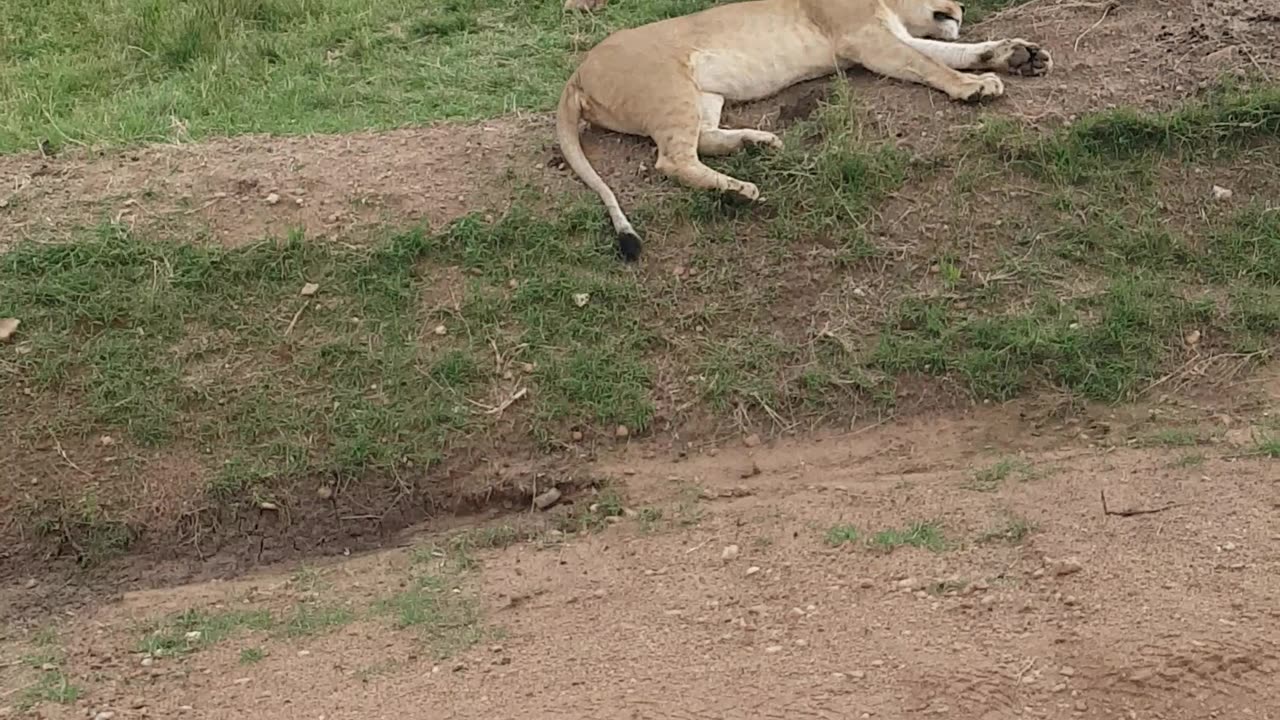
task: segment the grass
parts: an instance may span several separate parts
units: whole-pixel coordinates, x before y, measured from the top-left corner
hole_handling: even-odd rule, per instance
[[[252,665],[257,663],[266,658],[266,651],[259,647],[250,647],[242,649],[239,655],[239,663],[242,665]]]
[[[271,612],[263,610],[224,611],[213,612],[191,609],[145,628],[139,651],[153,657],[181,655],[210,647],[242,631],[264,631],[273,628],[274,622]]]
[[[844,545],[857,543],[859,539],[859,532],[855,526],[847,524],[840,524],[831,527],[827,532],[825,536],[825,541],[828,546],[833,547],[839,547]]]
[[[42,702],[48,702],[65,705],[71,705],[79,699],[82,693],[81,689],[70,681],[66,675],[59,669],[41,670],[35,683],[21,690],[17,696],[17,708],[22,711],[30,710]]]
[[[438,659],[444,659],[479,641],[484,635],[477,602],[474,597],[453,587],[455,576],[426,572],[418,575],[407,589],[379,603],[374,610],[391,618],[397,628],[415,630]]]
[[[514,112],[550,110],[578,55],[613,31],[710,7],[716,0],[641,0],[610,4],[593,14],[563,13],[558,2],[525,4],[504,0],[388,0],[374,4],[351,0],[111,0],[90,7],[76,0],[12,0],[0,8],[0,153],[68,145],[180,140],[255,132],[298,134],[395,127],[441,120],[468,120]],[[1019,0],[982,0],[969,6],[969,22]]]
[[[1181,454],[1173,463],[1173,467],[1184,468],[1188,468],[1197,467],[1204,464],[1207,458],[1203,453],[1195,452]]]
[[[81,689],[70,680],[63,670],[64,652],[58,647],[56,634],[51,628],[44,628],[34,634],[31,640],[34,647],[33,652],[21,658],[21,663],[37,674],[35,682],[17,691],[15,699],[15,706],[19,711],[26,712],[43,702],[49,702],[66,705],[72,704],[79,699],[82,693]]]
[[[1257,443],[1255,453],[1265,457],[1280,459],[1280,438],[1271,437],[1262,439]]]
[[[1034,475],[1034,470],[1031,465],[1021,458],[1003,458],[992,465],[975,472],[969,487],[978,491],[989,492],[998,489],[1010,476],[1015,476],[1024,481],[1031,479]]]
[[[388,0],[374,4],[351,0],[114,0],[90,6],[76,0],[11,0],[0,9],[0,153],[34,149],[44,139],[53,148],[72,143],[132,143],[258,132],[297,134],[394,127],[447,119],[477,119],[521,110],[549,110],[573,67],[576,50],[584,50],[613,30],[708,7],[713,0],[646,0],[612,4],[593,16],[564,15],[558,3],[521,4],[507,0]]]
[[[935,552],[940,552],[946,549],[947,543],[942,530],[937,524],[928,522],[915,522],[903,528],[882,530],[876,533],[868,539],[868,546],[886,552],[890,552],[898,548],[905,547],[923,548]]]
[[[319,634],[348,624],[356,618],[353,610],[344,606],[312,602],[304,602],[298,604],[279,630],[285,637],[294,638]]]
[[[981,534],[977,539],[977,543],[981,545],[999,543],[1014,545],[1021,544],[1026,538],[1038,529],[1035,523],[1009,513],[1001,524]]]
[[[1146,437],[1140,439],[1140,444],[1147,446],[1170,447],[1191,447],[1209,442],[1201,432],[1193,429],[1179,428],[1167,428],[1155,432]]]
[[[317,485],[391,500],[435,492],[446,461],[530,446],[545,451],[613,443],[617,425],[635,439],[687,417],[788,427],[884,414],[898,402],[897,380],[931,375],[979,400],[1001,401],[1046,388],[1097,401],[1124,402],[1183,364],[1196,336],[1196,352],[1262,360],[1280,332],[1280,219],[1262,200],[1206,207],[1164,203],[1170,171],[1226,161],[1244,167],[1271,168],[1280,121],[1274,86],[1231,86],[1167,113],[1106,112],[1046,134],[990,117],[955,157],[918,158],[876,137],[844,81],[836,80],[828,104],[786,132],[783,152],[750,151],[708,162],[760,184],[770,202],[744,211],[704,192],[682,191],[633,209],[668,257],[640,273],[619,271],[597,201],[584,192],[553,216],[539,210],[548,199],[516,189],[510,209],[490,219],[477,212],[444,227],[388,230],[366,246],[321,243],[297,234],[240,248],[211,247],[195,238],[144,238],[110,225],[63,244],[24,243],[0,257],[0,316],[23,319],[18,341],[0,348],[0,420],[14,429],[15,451],[36,458],[52,439],[73,450],[104,434],[120,440],[119,455],[143,473],[147,458],[169,450],[193,459],[196,507],[295,510]],[[227,110],[248,126],[257,112],[294,118],[302,132],[320,116],[284,102],[296,59],[332,26],[354,27],[334,65],[353,62],[368,38],[394,25],[446,59],[451,49],[474,49],[506,22],[556,29],[530,35],[521,69],[468,55],[466,72],[551,74],[535,50],[551,35],[690,9],[694,1],[618,3],[599,18],[561,19],[558,8],[521,9],[479,0],[423,9],[393,2],[356,12],[347,0],[195,0],[179,13],[144,10],[141,0],[117,0],[124,18],[154,14],[130,45],[150,54],[135,75],[120,75],[109,99],[84,89],[83,110],[127,135],[135,132],[101,103],[134,102],[151,82],[181,83],[204,71],[211,90],[241,81],[249,42],[280,42],[282,59],[266,73],[271,102],[243,87],[215,96],[256,107]],[[1001,226],[904,245],[888,243],[879,210],[904,186],[947,174],[1001,178],[1032,190],[1027,207],[1008,206]],[[137,534],[129,497],[41,496],[23,488],[23,515],[39,519],[37,529],[92,564],[130,547]],[[112,64],[115,17],[70,40],[55,22],[4,50],[25,58],[0,72],[23,89],[54,59],[93,50],[104,68]],[[606,523],[622,509],[603,501],[565,529]],[[998,465],[975,475],[974,486],[986,490],[1022,470]],[[18,92],[1,117],[40,129]],[[26,2],[2,10],[23,23],[44,23]],[[965,205],[976,179],[937,203]],[[328,108],[345,122],[381,106],[367,101],[359,112]],[[500,534],[468,540],[477,548],[516,540]],[[53,2],[47,18],[67,18],[75,6]],[[420,83],[478,84],[431,75]],[[390,76],[373,74],[360,87],[377,88]],[[64,132],[81,126],[50,110]],[[310,281],[321,287],[313,299],[298,293]]]

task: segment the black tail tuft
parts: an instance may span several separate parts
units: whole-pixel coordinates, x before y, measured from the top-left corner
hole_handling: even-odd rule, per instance
[[[641,251],[641,238],[633,231],[624,231],[617,234],[617,250],[622,259],[628,262],[633,262],[639,259]]]

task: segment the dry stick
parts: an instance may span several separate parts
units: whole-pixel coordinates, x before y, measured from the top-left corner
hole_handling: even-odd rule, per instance
[[[284,336],[288,336],[292,332],[299,320],[301,315],[308,305],[311,299],[306,299],[295,314],[284,332]]]
[[[1100,490],[1102,504],[1104,515],[1123,517],[1129,517],[1163,512],[1173,508],[1178,507],[1178,503],[1170,503],[1162,507],[1148,509],[1112,510],[1108,509],[1105,494],[1105,490]]]
[[[86,471],[70,459],[60,442],[56,437],[54,437],[56,450],[62,458],[69,466],[78,471],[87,477],[93,479],[94,475]]]
[[[1087,34],[1102,24],[1107,18],[1110,12],[1118,6],[1113,2],[1107,4],[1101,17],[1092,25],[1080,34],[1076,39],[1073,46],[1073,51],[1078,52],[1081,41]]]

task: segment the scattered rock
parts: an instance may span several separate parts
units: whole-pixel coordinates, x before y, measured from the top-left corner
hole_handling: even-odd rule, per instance
[[[30,578],[25,582],[24,587],[29,590],[37,587],[39,583],[35,578]]]
[[[1068,595],[1063,598],[1063,603],[1068,607],[1073,607],[1079,605],[1079,599],[1072,595]]]
[[[916,578],[908,577],[897,581],[896,586],[897,588],[905,590],[914,590],[919,586],[919,582]]]
[[[753,448],[760,446],[762,444],[762,440],[759,434],[753,433],[744,437],[743,441],[746,447]]]
[[[854,670],[847,673],[851,679],[858,680],[865,678],[865,672],[860,670]]]
[[[301,288],[300,294],[304,297],[312,297],[319,291],[320,287],[317,283],[308,282]]]
[[[624,425],[618,425],[615,430],[615,437],[619,439],[625,439],[629,437],[630,433],[629,428]]]
[[[1231,45],[1210,53],[1203,58],[1202,62],[1212,67],[1224,70],[1228,69],[1235,65],[1238,61],[1239,49],[1237,45]],[[579,2],[589,1],[591,0],[575,0]]]
[[[1083,565],[1077,557],[1072,556],[1062,559],[1054,560],[1046,558],[1045,565],[1052,574],[1059,577],[1071,575],[1079,572],[1083,570]]]
[[[93,716],[94,720],[112,720],[115,716],[114,711],[108,710],[104,710],[98,712]]]
[[[573,442],[581,442],[584,438],[583,433],[575,430],[571,432],[571,438]]]
[[[1071,677],[1076,674],[1076,670],[1072,666],[1068,665],[1065,665],[1060,668],[1059,673],[1065,677]]]
[[[761,568],[757,566],[751,566],[746,569],[745,575],[749,577],[754,575],[760,572]]]
[[[1186,341],[1188,347],[1194,347],[1200,344],[1200,330],[1193,330],[1187,334],[1187,336],[1182,339]]]
[[[202,634],[200,631],[190,631],[185,634],[185,639],[190,642],[201,640]]]
[[[534,497],[533,502],[534,506],[541,510],[545,510],[556,504],[561,499],[562,493],[557,488],[553,487],[548,490]]]
[[[252,682],[253,682],[253,678],[242,677],[244,678],[236,678],[233,684],[240,685],[247,685]]]
[[[439,336],[443,336],[447,334],[448,330],[446,326],[442,324],[435,326],[433,333]]]
[[[780,652],[783,650],[783,646],[779,645],[772,645],[765,648],[765,652],[768,654],[775,654]]]
[[[146,667],[151,667],[154,663],[154,658],[149,656],[142,658],[140,662],[141,666]]]
[[[750,468],[742,471],[740,474],[740,478],[744,479],[760,475],[762,472],[757,463],[753,462]]]
[[[581,308],[590,302],[590,293],[575,293],[572,297],[575,306]]]
[[[321,485],[317,490],[317,497],[322,500],[327,500],[333,497],[333,488],[328,485]]]
[[[306,657],[311,655],[310,651],[306,650],[300,650],[296,653],[298,657]]]
[[[280,198],[279,194],[272,192],[265,196],[264,201],[269,205],[275,205],[279,203],[281,198]]]
[[[1223,201],[1231,199],[1233,195],[1233,191],[1227,188],[1216,185],[1212,186],[1212,193],[1214,200]]]
[[[0,318],[0,342],[9,341],[16,332],[22,322],[16,318]]]
[[[739,546],[735,544],[731,544],[722,549],[721,559],[727,561],[732,560],[738,556],[740,552]]]

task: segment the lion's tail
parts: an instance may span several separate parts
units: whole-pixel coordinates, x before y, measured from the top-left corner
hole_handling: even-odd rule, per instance
[[[582,105],[576,72],[566,84],[559,101],[557,125],[557,137],[561,152],[569,165],[581,180],[600,197],[608,212],[617,236],[618,252],[627,261],[637,260],[641,250],[641,239],[622,210],[613,192],[592,166],[584,153],[580,142],[579,129]]]

